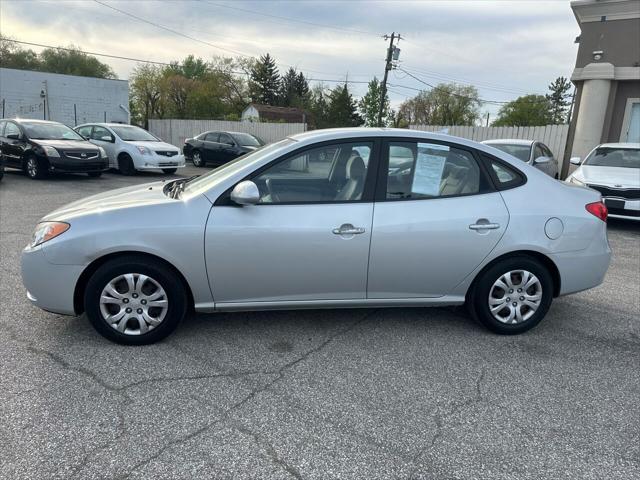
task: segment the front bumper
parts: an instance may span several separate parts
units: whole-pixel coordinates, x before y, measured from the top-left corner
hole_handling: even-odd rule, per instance
[[[174,155],[170,157],[166,156],[158,155],[154,153],[153,155],[140,155],[136,158],[135,167],[138,170],[153,170],[162,169],[181,168],[185,167],[185,158],[183,154]]]
[[[603,200],[609,211],[609,217],[630,220],[640,221],[640,199],[628,199],[621,197],[604,197]]]
[[[41,246],[32,249],[28,248],[23,250],[21,261],[22,279],[27,292],[27,296],[31,303],[44,310],[60,314],[75,315],[74,306],[74,297],[75,287],[84,267],[76,265],[59,265],[50,263],[46,258]]]
[[[82,173],[103,172],[107,170],[109,165],[108,158],[97,160],[76,161],[67,159],[63,157],[57,158],[48,158],[49,166],[49,172],[72,173]]]

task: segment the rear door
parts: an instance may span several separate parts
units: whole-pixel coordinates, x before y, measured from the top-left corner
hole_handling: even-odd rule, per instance
[[[495,191],[489,178],[473,150],[450,143],[400,139],[385,142],[382,148],[382,159],[375,204],[369,266],[367,298],[405,298],[438,297],[447,294],[479,265],[495,246],[504,233],[508,223],[509,215],[501,195]]]

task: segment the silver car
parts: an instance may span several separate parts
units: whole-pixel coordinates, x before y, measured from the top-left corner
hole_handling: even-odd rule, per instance
[[[175,174],[177,169],[185,166],[184,156],[178,148],[161,140],[149,132],[137,126],[113,123],[91,123],[77,126],[75,130],[94,144],[104,148],[109,158],[109,168],[118,169],[123,175],[134,175],[136,171],[161,170],[166,174]]]
[[[41,219],[22,257],[22,275],[29,299],[41,309],[76,316],[84,312],[97,330],[112,341],[128,344],[147,344],[161,339],[174,330],[190,307],[200,312],[279,309],[467,305],[472,315],[490,329],[501,334],[517,334],[533,327],[544,318],[554,297],[595,287],[602,281],[611,259],[605,224],[607,211],[596,191],[559,182],[504,153],[475,142],[444,135],[397,129],[337,129],[306,132],[258,149],[200,177],[128,187],[93,196],[58,209]]]
[[[495,139],[483,141],[482,143],[493,147],[512,155],[522,161],[537,168],[553,178],[558,179],[559,175],[558,163],[550,149],[544,143],[534,140],[512,139]]]
[[[640,143],[610,143],[599,145],[593,149],[582,163],[580,157],[572,157],[570,163],[580,167],[569,175],[566,181],[573,184],[587,186],[601,192],[611,217],[640,221]]]

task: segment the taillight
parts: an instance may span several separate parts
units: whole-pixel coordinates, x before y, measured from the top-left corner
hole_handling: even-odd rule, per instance
[[[605,222],[606,222],[608,214],[608,210],[606,206],[603,202],[599,201],[600,202],[594,202],[586,205],[585,207],[587,211],[600,219]]]

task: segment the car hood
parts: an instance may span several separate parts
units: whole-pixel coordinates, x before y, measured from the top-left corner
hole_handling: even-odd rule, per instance
[[[54,147],[58,149],[76,149],[80,150],[85,149],[89,151],[94,151],[98,150],[96,146],[87,141],[77,140],[40,140],[32,139],[31,141],[39,145],[45,146],[50,146]]]
[[[160,181],[112,190],[88,197],[66,205],[46,215],[41,221],[65,221],[80,216],[103,213],[103,212],[116,209],[123,209],[178,201],[169,197],[163,193],[163,189],[167,182],[165,181]]]
[[[153,151],[160,150],[164,151],[166,150],[175,151],[179,151],[179,148],[165,142],[149,141],[127,141],[126,143],[137,146],[141,146],[146,147]]]
[[[593,184],[605,186],[631,188],[640,188],[640,169],[634,168],[595,166],[583,165],[572,175],[578,179],[588,184]]]

